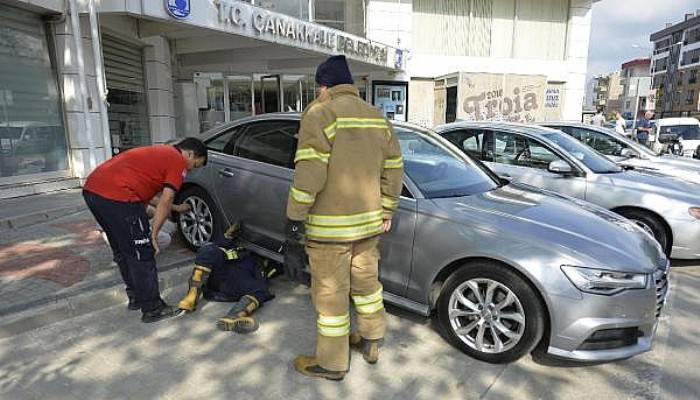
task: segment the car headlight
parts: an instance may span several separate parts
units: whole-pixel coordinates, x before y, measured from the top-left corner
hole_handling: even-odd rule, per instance
[[[587,293],[603,295],[612,295],[630,289],[642,289],[646,287],[647,283],[647,274],[643,274],[611,271],[596,269],[564,265],[560,267],[569,280],[580,290]]]
[[[696,219],[700,220],[700,207],[690,207],[688,210],[689,214]]]

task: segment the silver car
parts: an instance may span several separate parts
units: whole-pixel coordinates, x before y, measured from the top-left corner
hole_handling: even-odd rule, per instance
[[[682,181],[659,173],[648,171],[624,169],[592,149],[558,130],[538,126],[495,122],[459,122],[438,127],[440,134],[472,156],[483,161],[500,176],[596,204],[626,217],[655,237],[663,247],[666,254],[679,259],[700,259],[700,185]]]
[[[381,277],[386,301],[425,316],[435,314],[447,338],[462,351],[483,361],[499,363],[513,361],[528,353],[541,342],[550,354],[577,360],[609,360],[627,357],[650,349],[656,322],[667,292],[667,259],[656,241],[632,223],[611,212],[592,205],[582,207],[569,200],[532,188],[499,180],[490,170],[462,153],[435,133],[403,123],[395,126],[404,155],[406,178],[392,232],[381,238]],[[299,118],[298,114],[270,114],[230,123],[203,135],[210,152],[208,166],[189,173],[178,198],[192,205],[192,211],[180,216],[179,227],[186,240],[195,248],[218,235],[230,221],[243,220],[254,252],[280,262],[280,249],[284,239],[285,208],[293,174],[293,162]]]
[[[658,155],[649,148],[631,140],[611,130],[586,124],[571,122],[548,122],[541,125],[562,131],[585,144],[619,164],[628,167],[639,169],[655,171],[682,179],[689,182],[700,183],[700,162],[689,158],[671,155]]]

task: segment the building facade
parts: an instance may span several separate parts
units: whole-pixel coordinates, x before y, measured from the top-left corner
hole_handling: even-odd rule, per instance
[[[580,120],[585,93],[585,81],[591,24],[591,9],[594,1],[587,0],[368,0],[367,32],[368,38],[409,49],[405,73],[409,78],[409,120],[429,126],[454,119],[488,118],[524,121],[535,119],[557,119]],[[536,110],[516,112],[511,105],[525,94],[536,97]]]
[[[194,135],[219,124],[255,114],[284,111],[300,111],[315,98],[316,88],[313,75],[317,65],[331,54],[343,54],[348,57],[359,90],[366,96],[373,81],[383,81],[400,75],[404,68],[401,49],[366,39],[363,34],[365,27],[363,8],[352,2],[318,0],[314,1],[247,2],[228,0],[189,1],[183,0],[148,1],[144,0],[7,0],[0,5],[0,117],[0,198],[18,196],[78,185],[98,164],[117,153],[138,146],[166,142],[179,137]]]
[[[621,71],[616,71],[610,73],[597,76],[593,78],[593,103],[592,103],[594,110],[601,110],[604,112],[608,113],[621,110],[623,105],[623,98],[624,88],[622,84]]]
[[[650,73],[651,60],[647,58],[632,60],[622,64],[620,73],[623,92],[621,98],[622,106],[618,109],[625,119],[631,119],[640,118],[647,110],[654,110],[654,106],[653,101],[649,98],[651,87],[651,71]]]
[[[653,52],[651,72],[652,78],[652,91],[655,96],[655,107],[658,117],[700,116],[700,85],[698,78],[700,67],[700,9],[694,14],[686,14],[683,22],[675,24],[669,24],[663,29],[652,34],[650,38],[653,44]]]
[[[345,54],[349,60],[359,92],[391,119],[416,122],[428,126],[457,119],[502,119],[520,121],[581,118],[593,0],[247,0],[3,0],[0,10],[0,69],[0,198],[77,186],[101,161],[130,148],[197,134],[220,124],[260,113],[301,110],[315,98],[314,70],[330,54]]]

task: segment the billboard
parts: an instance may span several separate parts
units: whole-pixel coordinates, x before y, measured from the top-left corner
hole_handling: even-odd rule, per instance
[[[458,86],[458,99],[457,120],[490,120],[514,122],[531,122],[545,120],[545,116],[549,119],[558,119],[561,114],[561,88],[554,85],[548,85],[546,77],[537,75],[499,74],[489,73],[461,73]]]

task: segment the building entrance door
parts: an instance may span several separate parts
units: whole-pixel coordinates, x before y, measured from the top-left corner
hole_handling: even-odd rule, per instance
[[[260,113],[269,113],[282,111],[283,107],[282,103],[283,101],[281,83],[281,75],[268,75],[266,76],[262,76],[260,80]],[[257,109],[255,114],[258,114]]]

